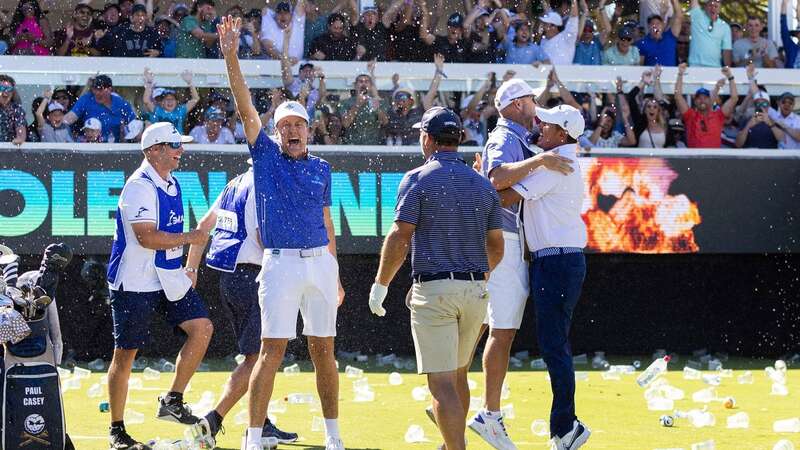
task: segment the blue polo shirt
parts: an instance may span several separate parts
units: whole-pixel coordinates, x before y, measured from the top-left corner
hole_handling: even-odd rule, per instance
[[[321,158],[309,155],[300,159],[293,159],[281,151],[279,143],[267,135],[261,129],[255,143],[249,147],[253,162],[256,208],[261,240],[265,249],[299,249],[319,247],[327,245],[329,241],[324,220],[324,207],[331,207],[331,172],[329,163]]]
[[[579,40],[576,44],[576,52],[573,60],[573,64],[582,65],[602,65],[603,46],[599,38],[595,35],[591,43],[586,43]]]
[[[467,165],[456,151],[436,152],[423,165],[406,173],[399,186],[396,208],[395,220],[417,225],[412,240],[412,275],[424,273],[430,274],[444,272],[485,272],[489,270],[486,248],[486,231],[503,228],[499,196],[489,181]]]
[[[677,66],[677,39],[669,28],[662,33],[662,40],[654,40],[650,34],[646,36],[636,44],[640,52],[640,55],[644,57],[644,66],[654,66],[658,64],[665,66]]]
[[[100,120],[103,128],[102,133],[104,141],[109,142],[109,136],[113,136],[113,142],[121,142],[120,137],[120,131],[122,123],[126,124],[136,119],[136,114],[131,105],[119,95],[112,93],[111,98],[111,108],[97,102],[94,96],[91,92],[87,92],[79,98],[71,110],[81,121],[85,121],[91,118],[96,118]]]

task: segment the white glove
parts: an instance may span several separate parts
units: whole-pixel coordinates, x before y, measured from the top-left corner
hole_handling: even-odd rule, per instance
[[[385,298],[388,292],[388,287],[377,283],[373,283],[370,291],[369,300],[369,306],[372,313],[376,315],[381,317],[385,316],[386,312],[382,305]]]

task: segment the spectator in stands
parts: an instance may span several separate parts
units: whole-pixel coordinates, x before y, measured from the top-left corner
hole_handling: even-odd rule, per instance
[[[305,100],[304,104],[308,113],[309,117],[313,117],[315,108],[316,108],[320,99],[325,98],[327,94],[324,72],[321,67],[315,67],[312,63],[308,62],[301,63],[296,77],[292,75],[288,57],[281,58],[281,67],[282,79],[284,87],[293,97],[297,98],[302,96]],[[318,87],[314,87],[314,80],[318,80]]]
[[[731,39],[733,43],[745,37],[743,28],[740,24],[736,23],[733,23],[729,25],[731,29]]]
[[[770,105],[770,97],[765,91],[759,91],[753,95],[754,110],[752,115],[746,117],[747,121],[736,136],[736,148],[743,148],[778,149],[778,143],[783,141],[785,137],[784,132],[769,115]]]
[[[608,40],[607,33],[604,29],[599,33],[595,33],[595,26],[593,20],[587,19],[585,22],[584,27],[581,33],[580,38],[576,44],[576,50],[573,64],[584,65],[601,65],[604,49],[602,44]],[[606,14],[601,11],[600,14]]]
[[[442,54],[434,54],[434,61],[436,69],[429,90],[421,100],[421,104],[415,100],[416,93],[410,86],[399,86],[399,75],[395,74],[393,80],[397,86],[392,93],[391,106],[387,114],[388,120],[384,127],[384,132],[387,145],[415,145],[419,139],[419,130],[411,128],[414,124],[420,121],[423,114],[432,106],[434,97],[438,94],[438,86],[441,80],[445,60]]]
[[[242,24],[240,30],[239,48],[238,55],[240,59],[251,59],[260,57],[261,53],[261,44],[258,35],[259,28],[257,28],[252,16],[246,18],[243,10],[240,6],[236,5],[229,8],[224,15],[242,19]]]
[[[490,114],[497,113],[492,104],[493,92],[497,83],[495,72],[490,72],[484,82],[480,87],[477,92],[462,99],[460,112],[464,131],[464,141],[462,145],[468,145],[481,147],[485,144],[488,133],[487,125],[488,119]],[[503,81],[513,78],[513,75],[505,77]],[[514,73],[510,70],[507,75]]]
[[[353,18],[357,18],[357,7],[356,0],[339,0],[332,9],[323,11],[318,2],[320,0],[306,0],[305,5],[305,18],[304,39],[303,58],[310,58],[309,49],[311,44],[317,37],[322,35],[327,31],[329,15],[341,12],[345,8],[345,3],[349,3],[350,7],[352,8]]]
[[[393,0],[382,19],[383,24],[390,30],[391,51],[393,55],[392,60],[403,62],[425,61],[429,59],[429,47],[420,45],[419,38],[421,32],[422,14],[417,0]],[[430,23],[438,23],[431,19]]]
[[[357,60],[370,61],[374,60],[381,61],[387,61],[387,49],[389,42],[389,30],[380,19],[379,10],[374,6],[367,6],[362,8],[360,19],[357,25],[353,28],[352,35],[357,40],[356,57]]]
[[[8,28],[10,24],[10,18],[8,14],[0,9],[0,55],[6,54],[8,50],[9,46],[8,42],[10,39],[8,35]]]
[[[183,18],[189,15],[190,10],[186,3],[178,3],[173,5],[172,4],[169,14],[179,25],[182,22]]]
[[[80,3],[74,7],[71,23],[63,29],[56,31],[53,36],[53,49],[52,53],[59,56],[99,56],[100,52],[95,48],[95,40],[94,31],[91,26],[92,20],[92,8],[86,4]]]
[[[676,11],[680,16],[683,12],[679,2],[677,9],[675,6],[675,2],[670,0],[639,0],[639,26],[643,27],[646,29],[650,28],[650,17],[655,15],[661,17],[664,22],[668,22],[674,17]],[[679,35],[675,32],[675,36]]]
[[[800,53],[800,45],[792,39],[792,33],[796,36],[800,33],[800,30],[795,30],[793,33],[788,30],[788,17],[787,17],[790,0],[782,0],[780,19],[780,30],[781,38],[786,57],[785,66],[787,68],[800,68],[800,58],[798,58],[798,53]],[[800,20],[800,2],[798,0],[795,20]]]
[[[280,59],[284,48],[284,41],[288,38],[288,53],[293,66],[303,58],[305,23],[305,0],[299,0],[293,11],[289,2],[285,1],[279,2],[274,11],[270,8],[265,8],[262,18],[261,38],[262,50],[270,59]]]
[[[368,65],[369,74],[362,73],[356,77],[353,90],[350,97],[342,101],[337,109],[342,116],[342,124],[345,130],[344,143],[348,145],[378,145],[383,143],[382,134],[382,128],[389,122],[385,111],[386,109],[380,98],[374,83],[374,61]]]
[[[74,142],[70,128],[63,120],[65,115],[66,110],[63,105],[52,100],[52,93],[49,89],[44,92],[43,99],[35,111],[36,122],[39,135],[41,142],[52,142],[59,143]]]
[[[617,38],[615,43],[607,48],[603,54],[603,65],[640,65],[640,54],[638,48],[633,44],[634,34],[634,30],[626,26],[622,26],[617,31]]]
[[[78,142],[83,143],[100,143],[107,142],[103,136],[103,125],[99,119],[92,117],[87,119],[81,129],[81,133],[78,138]]]
[[[540,64],[549,64],[549,59],[541,47],[533,41],[530,22],[525,21],[514,24],[515,33],[512,41],[506,36],[502,44],[505,51],[505,58],[504,63],[509,64],[533,64],[537,66]]]
[[[120,12],[120,18],[119,25],[125,25],[129,23],[131,19],[133,11],[133,7],[135,3],[134,0],[119,0],[118,4]]]
[[[197,125],[191,130],[190,134],[194,139],[194,143],[207,144],[235,144],[234,136],[230,129],[225,126],[227,118],[225,113],[219,109],[214,107],[209,107],[204,114],[204,121],[202,125]]]
[[[118,4],[114,3],[108,3],[104,6],[102,14],[100,18],[106,25],[108,29],[112,29],[120,24],[121,14]]]
[[[720,16],[720,0],[707,0],[702,9],[698,0],[691,0],[691,7],[689,14],[691,21],[691,39],[689,51],[689,65],[701,67],[719,67],[723,65],[730,68],[732,62],[732,54],[731,31],[729,26]],[[687,123],[687,135],[691,141],[692,130],[691,126]]]
[[[784,149],[800,149],[800,115],[794,113],[795,97],[791,92],[785,92],[779,97],[777,110],[769,108],[769,116],[780,130],[784,132],[784,139],[779,142],[779,148]]]
[[[312,43],[309,49],[309,55],[311,59],[319,60],[352,61],[356,59],[356,48],[358,44],[356,38],[347,34],[345,31],[347,21],[344,16],[338,13],[333,13],[328,18],[328,24],[327,33],[317,37]]]
[[[21,0],[14,11],[9,30],[11,34],[9,54],[18,55],[37,55],[41,56],[50,54],[49,45],[50,47],[51,32],[49,22],[45,16],[37,0]]]
[[[4,74],[0,74],[0,142],[10,142],[16,145],[20,145],[26,141],[27,127],[25,113],[18,93],[16,90],[16,81],[11,77]]]
[[[689,148],[721,148],[721,136],[726,118],[732,115],[738,101],[738,94],[733,75],[729,67],[725,67],[721,70],[729,85],[730,97],[720,108],[714,109],[710,97],[710,92],[704,88],[698,89],[693,98],[693,107],[689,106],[683,95],[683,80],[687,65],[683,62],[678,68],[678,74],[674,92],[676,105],[686,129],[686,143]]]
[[[74,99],[70,93],[67,89],[62,88],[60,89],[55,89],[53,92],[52,101],[58,102],[63,106],[65,111],[69,111],[71,109]]]
[[[147,25],[147,11],[145,5],[135,4],[132,9],[129,23],[118,26],[107,33],[97,43],[98,48],[105,56],[122,57],[157,57],[161,55],[163,48],[163,44],[156,31],[153,27]]]
[[[469,62],[476,63],[492,63],[496,61],[497,48],[499,45],[501,34],[504,38],[505,30],[502,20],[497,27],[490,27],[496,16],[506,16],[502,8],[495,9],[490,13],[478,3],[464,21],[465,38],[468,46],[468,54]]]
[[[575,50],[579,29],[579,13],[577,0],[572,0],[569,18],[562,32],[560,28],[563,24],[562,17],[555,11],[550,11],[540,18],[543,27],[544,35],[541,40],[540,44],[549,58],[552,64],[557,65],[570,65],[574,59]]]
[[[198,103],[200,99],[197,89],[193,84],[193,73],[187,70],[182,73],[181,77],[187,85],[189,89],[191,97],[187,102],[180,104],[178,102],[176,90],[165,88],[158,88],[154,89],[154,78],[152,72],[146,67],[144,73],[145,86],[143,97],[143,103],[146,114],[146,118],[150,123],[163,122],[170,122],[175,126],[179,133],[183,134],[185,120],[189,112],[193,110]],[[152,103],[154,99],[156,103]]]
[[[601,113],[599,121],[594,130],[587,130],[585,134],[593,147],[606,148],[611,148],[620,147],[624,140],[627,145],[635,145],[635,137],[631,129],[629,136],[615,129],[616,118],[616,114],[611,107],[605,107]]]
[[[648,97],[644,103],[644,113],[641,117],[640,121],[635,128],[638,132],[638,146],[644,148],[657,148],[674,147],[673,134],[668,133],[668,125],[666,112],[659,101],[653,97]]]
[[[749,17],[746,22],[747,36],[735,41],[733,45],[733,54],[734,64],[739,67],[744,67],[752,62],[756,67],[773,68],[777,66],[778,51],[773,42],[760,36],[764,26],[759,17]]]
[[[102,142],[120,142],[120,134],[123,127],[132,120],[136,119],[136,115],[132,107],[125,99],[113,92],[113,84],[111,78],[106,75],[99,75],[89,80],[91,91],[82,95],[64,118],[64,122],[71,125],[79,121],[85,121],[89,118],[97,118],[102,125]]]
[[[314,121],[311,126],[311,131],[313,138],[313,143],[317,145],[341,145],[344,132],[341,119],[337,114],[331,112],[329,108],[325,108],[321,110],[318,110]]]
[[[31,103],[31,109],[34,113],[34,120],[27,125],[26,132],[26,142],[41,142],[41,138],[35,117],[35,113],[41,105],[44,100],[44,98],[40,96],[33,99]]]
[[[155,30],[157,34],[157,38],[160,42],[162,52],[161,56],[165,58],[175,58],[177,51],[177,43],[178,23],[168,15],[157,16],[155,20]]]
[[[216,12],[215,5],[213,0],[197,0],[192,7],[190,15],[187,15],[181,20],[176,45],[176,58],[205,58],[207,55],[207,50],[212,47],[216,47],[218,38],[214,21],[216,17]]]
[[[673,145],[667,145],[667,148],[687,148],[686,141],[685,133],[685,129],[682,120],[675,118],[669,120],[668,125],[668,133],[667,142],[673,142]]]
[[[420,29],[420,38],[425,45],[429,46],[431,54],[440,54],[444,56],[444,61],[450,63],[460,63],[467,62],[468,52],[467,53],[468,46],[464,38],[464,17],[459,13],[454,13],[448,18],[447,25],[447,32],[446,36],[436,35],[432,34],[429,19],[425,5],[425,1],[421,1],[420,5],[423,11],[422,22]]]
[[[671,8],[679,13],[672,16],[671,21],[658,14],[651,15],[647,20],[648,35],[636,43],[641,56],[641,65],[652,66],[658,65],[670,67],[677,66],[677,37],[680,33],[683,25],[684,18],[679,0],[672,0]],[[669,29],[665,29],[668,23]]]

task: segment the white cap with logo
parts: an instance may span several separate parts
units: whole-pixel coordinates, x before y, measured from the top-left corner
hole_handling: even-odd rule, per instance
[[[276,108],[274,115],[274,124],[277,126],[282,119],[292,116],[302,118],[308,123],[310,123],[309,117],[305,107],[295,101],[285,101]]]
[[[518,98],[529,96],[535,96],[535,92],[528,84],[528,83],[520,79],[513,78],[503,83],[497,90],[495,97],[495,106],[499,112],[501,111],[511,104],[512,101]]]
[[[181,135],[172,123],[168,122],[157,122],[147,127],[144,131],[141,138],[141,149],[144,150],[154,145],[165,143],[185,143],[192,142],[193,138],[190,136]]]
[[[83,125],[82,129],[91,129],[93,130],[102,131],[102,124],[99,119],[93,117],[86,120]]]
[[[547,23],[560,27],[563,25],[563,20],[561,16],[555,11],[550,11],[545,14],[538,19],[542,22]]]
[[[585,127],[585,121],[580,111],[572,106],[562,104],[554,108],[548,109],[540,108],[536,108],[536,116],[541,122],[557,125],[565,130],[573,139],[577,139],[583,134]]]

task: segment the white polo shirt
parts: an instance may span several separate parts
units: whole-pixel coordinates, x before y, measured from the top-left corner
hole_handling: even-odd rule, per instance
[[[564,30],[552,38],[548,39],[543,37],[541,40],[541,45],[553,65],[571,65],[575,56],[579,21],[578,17],[570,16],[566,23]]]
[[[275,12],[272,8],[267,8],[262,16],[261,39],[271,41],[278,53],[282,52],[285,35],[283,31],[278,25],[275,19]],[[305,14],[299,16],[298,11],[293,11],[291,28],[292,27],[289,44],[289,56],[300,60],[303,56],[304,44]]]
[[[535,170],[523,180],[511,187],[524,198],[523,207],[523,219],[525,235],[530,252],[552,247],[585,247],[587,243],[587,231],[581,216],[582,205],[584,196],[584,185],[577,157],[577,144],[567,144],[556,148],[551,151],[573,161],[573,172],[567,175],[541,167]]]
[[[237,255],[236,264],[253,264],[261,266],[263,257],[263,249],[258,237],[258,223],[256,209],[255,194],[253,186],[253,172],[251,168],[247,173],[250,192],[245,203],[245,210],[244,214],[245,220],[245,228],[247,235],[239,250]],[[225,214],[226,212],[219,207],[222,197],[221,193],[210,208],[217,214],[219,220],[220,213]]]
[[[800,115],[793,112],[784,118],[780,112],[770,107],[768,115],[773,121],[780,122],[789,128],[796,129],[800,129]],[[787,133],[784,132],[785,136],[783,140],[779,142],[779,148],[784,149],[800,149],[800,143]]]
[[[158,213],[158,200],[157,193],[150,182],[139,177],[140,172],[145,173],[162,189],[172,196],[177,195],[177,190],[172,174],[166,182],[145,159],[140,166],[127,181],[123,188],[118,204],[125,235],[126,245],[115,282],[109,283],[110,289],[119,290],[121,285],[127,292],[150,292],[163,290],[154,266],[155,250],[148,249],[141,246],[132,229],[132,224],[148,222],[157,223]]]

